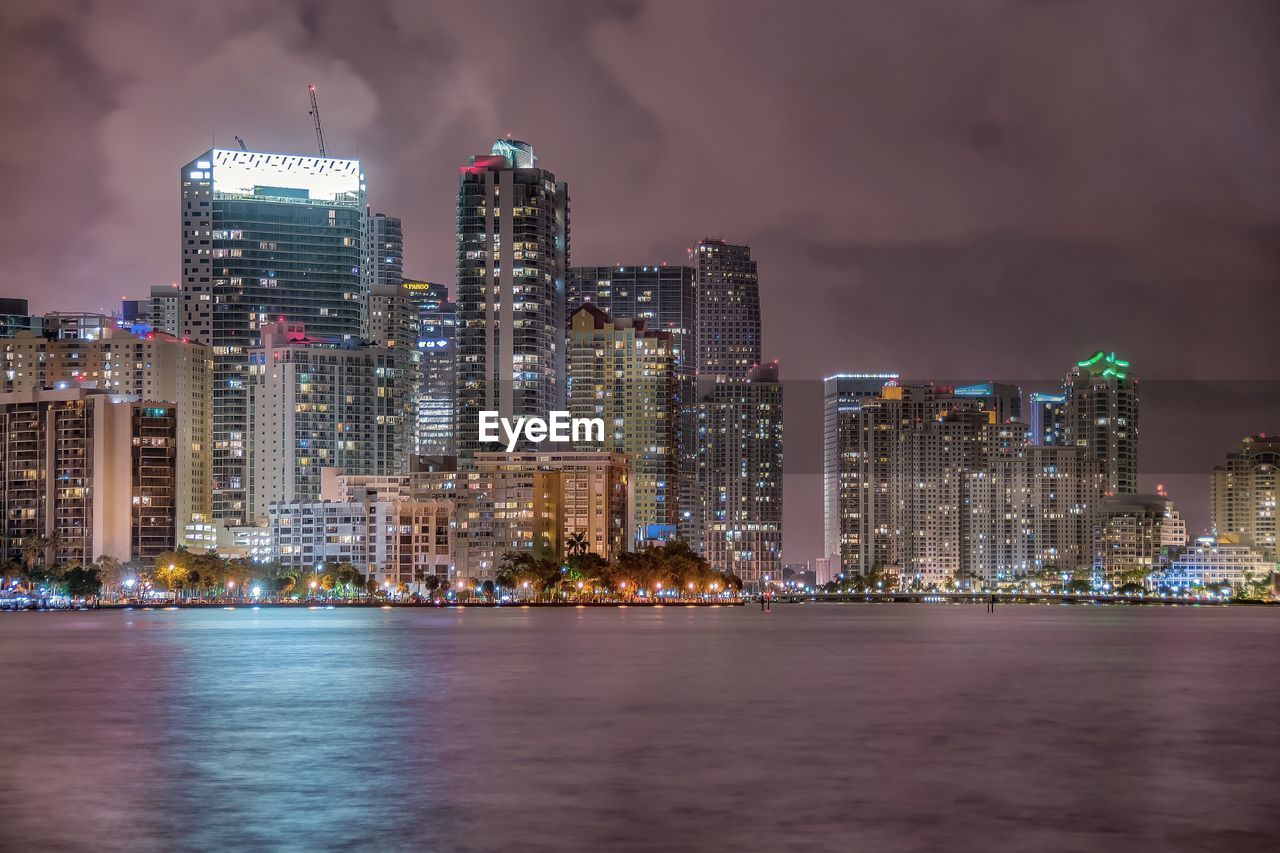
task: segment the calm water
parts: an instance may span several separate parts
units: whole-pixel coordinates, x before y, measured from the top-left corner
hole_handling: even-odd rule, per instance
[[[833,850],[1275,850],[1280,826],[1280,680],[1275,669],[1280,610],[1005,606],[992,616],[980,605],[791,605],[763,615],[758,609],[210,611],[0,615],[0,840],[6,850]]]

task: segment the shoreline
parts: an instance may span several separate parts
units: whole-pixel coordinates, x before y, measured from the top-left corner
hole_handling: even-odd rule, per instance
[[[453,609],[476,608],[492,609],[555,608],[658,608],[756,607],[759,600],[731,601],[704,601],[636,602],[614,601],[570,602],[490,602],[482,601],[402,602],[330,602],[318,601],[274,602],[246,602],[232,601],[210,602],[103,603],[95,605],[58,608],[0,608],[0,612],[85,612],[98,610],[131,611],[273,609],[314,610],[347,609]],[[993,601],[991,594],[886,593],[873,595],[857,594],[786,596],[773,599],[769,605],[800,604],[843,604],[1026,605],[1208,607],[1277,607],[1280,602],[1245,599],[1221,600],[1183,598],[1059,595],[996,594]]]

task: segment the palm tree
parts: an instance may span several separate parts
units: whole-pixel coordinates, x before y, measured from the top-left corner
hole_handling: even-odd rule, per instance
[[[588,539],[585,533],[579,531],[569,534],[566,540],[566,549],[568,554],[576,556],[587,554],[589,547]]]

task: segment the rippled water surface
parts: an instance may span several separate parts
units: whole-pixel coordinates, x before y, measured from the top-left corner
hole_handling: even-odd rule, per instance
[[[823,604],[744,608],[100,612],[0,615],[0,846],[7,850],[832,850],[1275,850],[1280,829],[1280,610],[1005,606],[989,616],[983,606]]]

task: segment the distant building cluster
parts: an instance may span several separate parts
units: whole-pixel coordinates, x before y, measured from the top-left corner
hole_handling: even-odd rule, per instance
[[[819,585],[861,574],[927,588],[1053,574],[1115,583],[1156,574],[1182,584],[1235,583],[1275,565],[1278,440],[1252,436],[1213,473],[1213,536],[1189,546],[1186,528],[1167,496],[1137,494],[1139,383],[1128,361],[1101,351],[1073,365],[1058,387],[1031,392],[997,381],[968,385],[907,381],[892,373],[838,374],[824,381],[823,554],[810,564],[783,566],[783,390],[778,363],[764,360],[758,269],[750,247],[711,237],[694,242],[684,264],[571,265],[570,190],[523,141],[502,138],[459,168],[454,283],[407,277],[402,220],[371,209],[359,160],[211,148],[181,166],[174,192],[180,204],[175,281],[123,300],[118,313],[30,312],[24,299],[0,299],[0,467],[5,556],[89,562],[103,556],[145,564],[174,547],[209,550],[298,567],[342,561],[390,584],[490,580],[512,550],[551,560],[586,551],[605,558],[679,539],[753,590],[800,579]],[[507,453],[480,435],[481,417],[528,423],[558,412],[603,423],[603,440],[541,443],[526,430]]]
[[[1128,361],[1101,350],[1071,367],[1058,390],[1025,395],[1019,387],[993,382],[965,386],[903,381],[895,374],[841,374],[826,378],[824,390],[824,552],[815,573],[821,584],[856,575],[891,575],[900,587],[927,589],[984,588],[1023,578],[1073,580],[1104,588],[1134,584],[1244,583],[1246,576],[1274,568],[1276,441],[1252,437],[1214,473],[1214,533],[1189,548],[1186,526],[1167,494],[1137,494],[1139,384]]]

